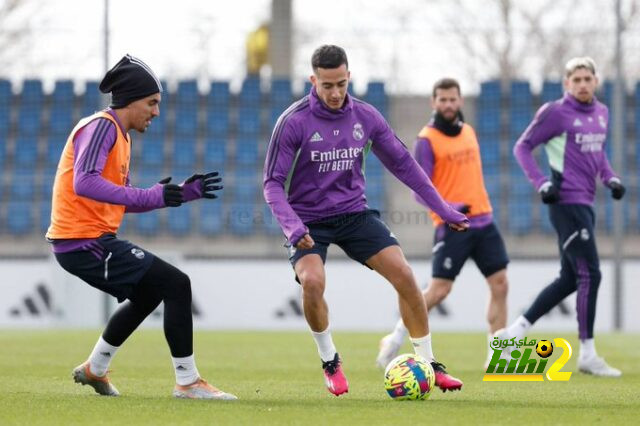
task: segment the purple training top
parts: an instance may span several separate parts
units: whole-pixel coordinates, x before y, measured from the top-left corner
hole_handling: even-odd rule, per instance
[[[449,223],[461,223],[467,220],[465,216],[455,210],[442,199],[427,176],[392,130],[380,113],[372,106],[348,95],[342,108],[334,111],[325,106],[312,87],[311,93],[289,107],[279,118],[273,131],[264,167],[264,196],[290,243],[294,244],[309,231],[304,224],[339,214],[366,210],[364,158],[371,149],[389,171],[428,202],[430,208]]]
[[[581,103],[567,92],[562,99],[547,103],[539,109],[534,119],[514,146],[514,155],[528,178],[537,190],[549,179],[541,172],[531,152],[540,144],[544,144],[552,174],[553,183],[558,186],[560,194],[559,203],[593,205],[596,188],[596,179],[598,175],[605,186],[611,179],[617,177],[612,170],[606,155],[605,148],[609,115],[607,107],[595,99],[589,104]]]

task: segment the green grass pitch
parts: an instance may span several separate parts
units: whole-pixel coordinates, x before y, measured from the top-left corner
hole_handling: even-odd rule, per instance
[[[170,397],[174,381],[168,349],[161,330],[137,331],[118,353],[112,365],[111,378],[123,396],[117,398],[99,397],[90,387],[74,384],[70,371],[87,357],[98,335],[98,331],[4,331],[0,333],[0,424],[94,425],[103,424],[301,424],[307,425],[398,424],[587,424],[635,423],[640,412],[640,335],[599,335],[596,348],[611,364],[624,372],[621,379],[595,378],[576,372],[578,345],[573,333],[535,334],[534,338],[564,337],[573,345],[574,352],[564,371],[574,371],[570,382],[496,383],[482,382],[486,337],[481,334],[433,333],[434,353],[452,374],[465,380],[462,392],[444,394],[436,389],[429,400],[401,402],[391,400],[384,391],[382,373],[374,366],[379,334],[334,332],[334,339],[344,359],[344,368],[351,385],[348,395],[335,397],[326,391],[313,339],[306,333],[242,332],[195,332],[195,349],[197,364],[203,377],[219,387],[239,396],[240,400],[231,402],[177,400]],[[408,344],[403,352],[411,352]]]

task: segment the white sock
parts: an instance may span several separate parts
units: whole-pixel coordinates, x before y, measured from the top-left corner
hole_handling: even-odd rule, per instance
[[[312,335],[316,343],[318,350],[319,355],[323,362],[329,361],[333,360],[337,351],[332,339],[331,333],[328,326],[327,329],[321,332],[316,332],[312,331]]]
[[[200,376],[195,363],[194,354],[186,357],[172,357],[176,379],[176,383],[179,385],[184,386],[192,384],[196,382]]]
[[[583,359],[588,359],[597,356],[594,339],[593,338],[580,341],[580,353],[579,357]]]
[[[526,333],[532,324],[521,314],[512,325],[507,328],[508,335],[515,337],[516,339],[520,339],[524,337]]]
[[[435,359],[433,353],[430,334],[427,334],[426,336],[418,338],[414,338],[410,337],[410,341],[414,347],[414,350],[416,354],[421,356],[431,363]]]
[[[390,340],[399,346],[402,345],[408,333],[401,317],[396,324],[394,329],[390,335]]]
[[[90,372],[96,376],[102,377],[106,374],[111,361],[120,347],[113,346],[108,343],[100,336],[89,358]]]

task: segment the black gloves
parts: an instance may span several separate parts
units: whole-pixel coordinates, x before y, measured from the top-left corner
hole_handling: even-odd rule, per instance
[[[167,177],[158,182],[158,183],[163,185],[163,198],[164,202],[167,207],[178,207],[184,202],[182,193],[183,191],[182,187],[179,185],[168,183],[171,181],[171,177]]]
[[[223,185],[218,185],[222,180],[219,176],[219,172],[215,171],[203,175],[201,174],[195,174],[186,180],[182,185],[186,192],[185,197],[189,202],[193,199],[202,198],[214,199],[218,196],[213,192],[223,189]]]
[[[539,189],[539,194],[540,192],[542,202],[545,204],[551,204],[556,203],[559,199],[559,192],[555,185],[550,182],[545,182]]]
[[[618,200],[622,199],[626,191],[626,189],[618,179],[613,179],[609,181],[608,186],[611,192],[611,195],[613,199]]]
[[[213,192],[223,189],[223,185],[218,185],[222,180],[219,176],[219,172],[216,171],[205,174],[195,174],[182,183],[184,202],[191,201],[201,198],[215,199],[218,196]]]

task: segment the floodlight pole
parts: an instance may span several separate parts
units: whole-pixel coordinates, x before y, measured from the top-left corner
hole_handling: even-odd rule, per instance
[[[621,0],[615,0],[616,29],[615,36],[615,77],[613,99],[613,127],[612,131],[613,141],[613,168],[620,176],[624,174],[623,152],[624,148],[624,84],[622,68],[622,39],[623,25],[621,13]],[[613,203],[614,259],[614,303],[613,309],[615,330],[620,331],[623,326],[623,279],[622,274],[623,254],[623,229],[624,225],[623,212],[624,201]]]

